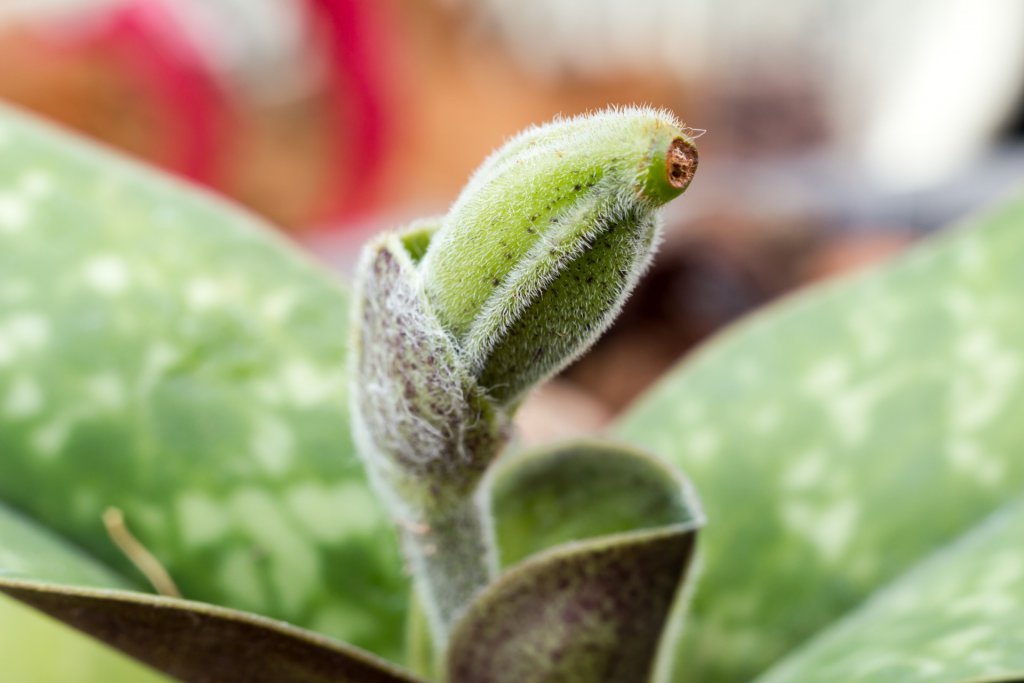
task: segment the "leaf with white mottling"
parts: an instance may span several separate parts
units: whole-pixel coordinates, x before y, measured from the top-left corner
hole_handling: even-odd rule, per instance
[[[130,590],[130,583],[30,520],[0,504],[0,591],[95,637],[161,671],[187,681],[283,681],[315,683],[416,683],[414,678],[367,654],[314,633],[254,615],[195,602],[153,596]],[[78,666],[92,668],[95,680],[140,682],[159,679],[155,673],[117,661],[99,648],[77,651],[84,656]],[[9,672],[39,682],[47,662],[30,668],[31,661],[46,658],[68,638],[65,634],[51,632],[46,651],[40,652],[37,644],[28,643]],[[75,673],[75,680],[84,681],[87,669]],[[4,633],[4,640],[18,639],[17,633]]]
[[[232,680],[263,683],[424,683],[382,660],[317,634],[259,616],[205,604],[126,591],[79,588],[38,582],[0,579],[0,591],[91,635],[159,670],[190,683],[215,683]]]
[[[1024,198],[1018,198],[956,230],[923,245],[883,267],[806,292],[735,327],[687,361],[618,423],[617,435],[669,458],[691,475],[712,520],[703,537],[704,568],[679,649],[676,681],[711,683],[746,681],[934,550],[956,538],[1024,488],[1024,420],[1024,331],[1019,306],[1024,297]]]
[[[258,220],[202,192],[7,109],[0,109],[0,466],[0,499],[133,581],[145,583],[131,561],[111,542],[101,518],[108,506],[122,509],[128,528],[159,561],[188,598],[264,614],[337,637],[387,656],[400,652],[406,585],[392,528],[369,488],[349,439],[345,366],[349,302],[343,289]]]
[[[929,683],[940,680],[952,683],[1024,680],[1024,502],[1019,502],[998,513],[949,548],[942,551],[872,597],[864,606],[785,660],[760,679],[757,683],[803,683],[807,681],[856,681],[860,683]]]

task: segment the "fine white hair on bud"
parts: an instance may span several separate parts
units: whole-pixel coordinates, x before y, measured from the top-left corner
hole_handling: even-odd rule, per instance
[[[397,514],[409,519],[471,494],[494,452],[503,444],[506,418],[497,413],[467,370],[453,341],[429,312],[418,286],[414,260],[418,245],[431,230],[425,223],[402,235],[384,234],[365,248],[360,266],[360,293],[351,358],[353,430],[360,452],[382,497]]]
[[[365,248],[358,276],[353,363],[352,411],[360,448],[375,480],[395,504],[402,500],[411,513],[437,508],[472,491],[504,441],[510,412],[525,391],[581,354],[612,321],[650,260],[658,235],[657,208],[686,190],[697,167],[697,152],[686,130],[672,114],[651,108],[624,108],[561,120],[520,133],[483,163],[445,217],[419,223],[404,232],[381,236]]]
[[[525,131],[491,156],[474,175],[441,224],[422,261],[421,277],[428,301],[444,327],[459,343],[468,367],[488,394],[501,404],[511,405],[528,389],[584,352],[613,320],[649,262],[658,235],[657,208],[687,189],[697,166],[697,152],[683,125],[668,112],[647,108],[627,108],[567,119]]]
[[[484,162],[446,216],[377,238],[365,248],[358,273],[351,358],[351,412],[358,449],[371,478],[403,532],[407,559],[419,582],[424,608],[440,652],[447,633],[476,593],[492,579],[496,571],[496,546],[478,483],[508,439],[511,412],[528,389],[582,353],[611,322],[648,263],[658,237],[657,209],[687,188],[697,167],[697,151],[683,126],[669,113],[648,108],[626,108],[563,120],[528,130],[511,141]]]

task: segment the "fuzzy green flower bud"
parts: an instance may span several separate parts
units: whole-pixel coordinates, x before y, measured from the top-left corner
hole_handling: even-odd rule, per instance
[[[483,164],[444,219],[420,266],[424,292],[437,318],[461,348],[468,369],[486,392],[501,405],[512,405],[528,388],[566,365],[587,349],[612,321],[648,263],[657,234],[656,209],[685,190],[697,169],[697,151],[681,124],[667,112],[635,107],[561,121],[520,134]]]
[[[626,109],[561,121],[521,134],[484,163],[445,218],[422,223],[401,234],[384,234],[365,248],[359,270],[351,358],[351,412],[358,449],[373,482],[403,532],[407,559],[416,578],[437,648],[442,648],[447,633],[475,594],[496,575],[496,548],[485,503],[477,494],[481,478],[508,438],[511,412],[524,391],[583,352],[611,322],[648,263],[657,234],[656,209],[686,189],[697,166],[696,150],[680,123],[667,113],[648,109]]]

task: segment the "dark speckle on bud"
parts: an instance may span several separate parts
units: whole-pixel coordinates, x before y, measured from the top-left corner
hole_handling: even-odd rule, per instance
[[[431,537],[404,532],[407,556],[440,654],[451,626],[497,571],[486,513],[476,496],[483,473],[508,440],[511,414],[525,392],[587,349],[612,320],[648,264],[658,229],[656,209],[684,191],[696,170],[697,153],[681,124],[668,112],[631,107],[557,122],[522,133],[484,163],[445,217],[419,224],[403,234],[384,234],[365,249],[359,268],[351,358],[351,408],[353,432],[370,477],[395,521],[416,520],[430,524]],[[572,622],[601,606],[586,592],[565,619]],[[609,567],[609,585],[624,583],[616,562]]]
[[[562,367],[587,348],[610,323],[648,263],[657,233],[656,209],[685,191],[697,168],[697,152],[683,125],[668,112],[645,108],[628,108],[560,121],[528,131],[508,143],[482,165],[444,219],[420,266],[422,289],[439,321],[461,348],[469,371],[499,406],[512,405],[527,388]]]

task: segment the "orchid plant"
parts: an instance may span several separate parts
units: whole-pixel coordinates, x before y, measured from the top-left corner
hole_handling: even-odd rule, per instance
[[[485,161],[446,215],[377,237],[366,247],[352,293],[252,218],[216,199],[10,110],[0,117],[0,591],[149,664],[146,670],[37,619],[11,601],[0,602],[0,679],[33,681],[279,681],[504,683],[906,681],[1012,681],[1024,679],[1024,462],[1017,451],[1024,440],[1024,329],[1016,313],[1023,291],[1024,201],[1017,199],[875,271],[808,291],[734,328],[681,365],[602,437],[526,450],[514,442],[513,414],[531,388],[576,358],[610,324],[658,243],[657,209],[686,190],[698,165],[691,132],[666,112],[631,107],[557,122],[522,133]]]

